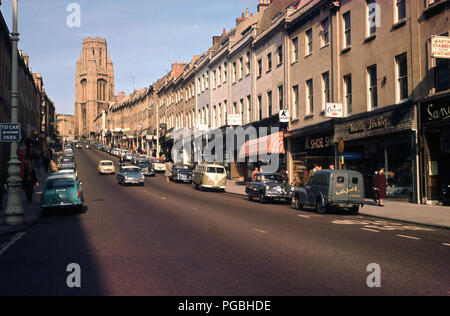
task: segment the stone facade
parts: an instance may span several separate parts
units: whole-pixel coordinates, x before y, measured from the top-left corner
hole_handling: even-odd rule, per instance
[[[114,92],[114,72],[113,63],[108,51],[106,39],[96,38],[86,38],[83,41],[81,54],[77,62],[75,84],[75,109],[76,135],[83,137],[92,137],[95,135],[94,120],[101,110],[106,110],[115,99]]]

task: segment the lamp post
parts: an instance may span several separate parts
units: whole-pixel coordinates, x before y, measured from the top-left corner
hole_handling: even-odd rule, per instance
[[[12,142],[10,148],[10,159],[8,163],[8,172],[9,176],[7,180],[8,186],[8,194],[7,205],[5,213],[5,224],[9,226],[16,226],[24,224],[24,214],[20,196],[21,192],[21,183],[22,179],[20,178],[21,168],[21,163],[17,154],[18,142]],[[12,49],[12,77],[11,100],[11,123],[18,123],[18,85],[17,81],[18,61],[18,43],[19,39],[18,26],[18,0],[14,0],[13,5],[13,32],[11,33]]]

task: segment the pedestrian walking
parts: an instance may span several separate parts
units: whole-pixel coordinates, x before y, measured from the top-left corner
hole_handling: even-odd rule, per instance
[[[256,174],[260,173],[259,167],[257,166],[256,165],[253,171],[251,176],[252,180],[252,182],[255,178]]]
[[[166,168],[165,172],[166,182],[170,183],[170,179],[172,172],[172,167],[173,165],[171,161],[168,161],[166,164]]]
[[[51,159],[49,166],[50,164],[50,169],[51,173],[53,173],[57,172],[57,167],[56,163],[52,160]],[[47,171],[45,172],[48,172],[48,167],[47,165]]]
[[[373,187],[378,204],[380,207],[384,207],[383,199],[385,199],[387,195],[386,192],[387,185],[386,178],[384,175],[384,168],[379,168],[377,173],[374,176]]]
[[[39,183],[34,169],[30,160],[29,159],[26,163],[24,173],[24,177],[23,181],[22,186],[25,191],[28,202],[28,203],[32,203],[32,199],[34,191],[34,186],[39,186]]]

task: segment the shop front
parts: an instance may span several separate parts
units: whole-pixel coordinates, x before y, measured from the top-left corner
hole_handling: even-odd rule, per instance
[[[338,168],[358,171],[362,173],[364,177],[367,197],[373,197],[372,183],[377,168],[384,168],[387,182],[387,196],[388,200],[404,201],[417,203],[417,151],[415,127],[415,106],[408,104],[392,106],[347,118],[335,124],[334,140],[335,144],[340,144],[337,156]]]
[[[421,159],[422,159],[422,176],[421,182],[423,189],[422,202],[425,204],[441,204],[450,205],[450,95],[447,95],[420,103],[420,119],[422,147]]]
[[[334,128],[333,127],[333,121],[326,121],[326,122],[296,130],[289,132],[289,145],[291,161],[291,171],[293,175],[291,179],[292,184],[297,187],[304,187],[308,180],[310,171],[314,168],[315,165],[322,167],[322,169],[328,169],[330,166],[335,164],[335,147],[333,141]]]

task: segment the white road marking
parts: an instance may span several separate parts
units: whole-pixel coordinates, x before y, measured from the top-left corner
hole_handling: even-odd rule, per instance
[[[379,231],[371,229],[365,228],[360,228],[363,230],[372,232],[379,233]]]
[[[420,238],[410,236],[404,235],[396,235],[399,237],[409,239],[416,240],[420,240]]]
[[[2,246],[0,249],[0,256],[4,254],[6,251],[7,250],[19,240],[27,233],[24,232],[16,234],[16,235],[7,243],[3,245]]]
[[[166,200],[166,198],[165,197],[161,197],[162,200]]]
[[[450,247],[450,244],[448,243],[442,243],[442,245]]]
[[[309,219],[312,217],[305,215],[298,215],[298,216],[304,218]]]
[[[265,234],[268,232],[258,229],[255,228],[254,231]]]

